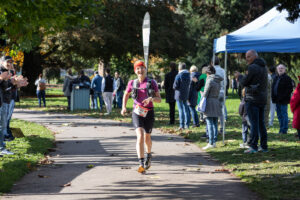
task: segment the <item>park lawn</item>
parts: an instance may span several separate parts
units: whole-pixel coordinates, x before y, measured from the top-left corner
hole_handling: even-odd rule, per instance
[[[21,138],[15,138],[15,140],[6,143],[8,149],[16,154],[7,156],[0,157],[0,194],[4,192],[8,192],[16,181],[17,181],[27,173],[35,169],[37,165],[42,164],[41,161],[42,160],[46,161],[42,163],[47,163],[45,155],[48,151],[48,149],[54,147],[54,134],[49,130],[42,126],[37,124],[15,119],[13,119],[11,123],[11,127],[17,127],[21,129],[25,137]]]
[[[231,172],[243,180],[252,190],[256,192],[264,199],[297,199],[300,195],[299,184],[300,186],[300,144],[298,139],[294,136],[295,130],[290,127],[287,135],[278,135],[278,122],[275,118],[274,127],[268,130],[268,137],[269,153],[259,153],[251,155],[247,155],[243,153],[244,150],[239,148],[239,144],[242,143],[241,130],[241,120],[238,114],[239,98],[235,95],[230,94],[226,102],[228,113],[228,118],[226,125],[225,145],[223,145],[221,135],[218,136],[217,148],[208,150],[211,155],[223,165],[225,171]],[[93,117],[118,120],[124,122],[131,122],[130,113],[125,117],[120,116],[120,109],[114,109],[111,115],[105,117],[104,111],[100,112],[99,110],[77,111],[70,112],[66,110],[67,101],[65,97],[47,98],[47,108],[38,108],[37,98],[33,98],[21,99],[19,106],[23,108],[43,110],[47,112],[61,112]],[[205,131],[205,124],[201,124],[200,128],[191,128],[182,133],[176,132],[178,125],[165,125],[169,122],[168,115],[168,106],[163,99],[161,104],[155,103],[155,112],[156,120],[154,126],[159,129],[164,133],[180,134],[189,141],[192,141],[200,147],[206,146],[206,141],[200,137]],[[129,99],[127,109],[132,111],[132,99]],[[292,115],[289,109],[289,116],[292,120]],[[178,113],[176,119],[178,119]]]

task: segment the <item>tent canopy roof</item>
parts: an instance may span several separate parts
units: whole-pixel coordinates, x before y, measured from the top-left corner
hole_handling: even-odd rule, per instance
[[[294,23],[287,21],[288,13],[285,9],[281,13],[274,7],[266,13],[245,26],[231,33],[214,40],[214,52],[217,53],[226,51],[230,53],[241,53],[245,52],[250,49],[254,49],[258,52],[270,52],[293,53],[300,52],[300,21],[299,17]]]

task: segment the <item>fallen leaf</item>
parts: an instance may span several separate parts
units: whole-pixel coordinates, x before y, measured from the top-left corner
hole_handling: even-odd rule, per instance
[[[121,167],[121,169],[131,169],[131,167]]]
[[[219,172],[229,172],[229,170],[227,169],[217,169],[214,171]]]
[[[264,163],[270,163],[270,161],[269,160],[265,160],[265,161],[262,162]]]
[[[95,125],[94,128],[97,128]]]
[[[158,176],[152,176],[149,178],[154,179],[160,179],[160,177]]]
[[[41,178],[48,178],[48,176],[42,175],[39,174],[38,177]]]
[[[166,138],[169,140],[173,140],[173,138],[171,137]]]
[[[71,182],[68,183],[61,186],[62,187],[66,187],[71,186]]]
[[[93,168],[95,166],[91,164],[89,165],[87,165],[86,168]]]

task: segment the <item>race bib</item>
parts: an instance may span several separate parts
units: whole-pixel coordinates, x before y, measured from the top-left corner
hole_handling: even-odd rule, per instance
[[[150,109],[142,107],[143,106],[137,105],[136,104],[134,111],[137,115],[144,117],[146,117],[147,114]]]

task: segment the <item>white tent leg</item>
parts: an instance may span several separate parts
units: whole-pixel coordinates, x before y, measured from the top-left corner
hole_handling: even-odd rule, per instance
[[[225,105],[226,101],[226,94],[227,86],[226,88],[227,84],[227,51],[225,51],[225,63],[224,70],[225,68],[224,81],[224,99],[223,114],[223,121],[224,119],[223,126],[223,134],[222,132],[223,138],[223,146],[225,143],[225,132],[226,134],[225,125],[225,112],[226,106],[225,108],[226,103]]]

